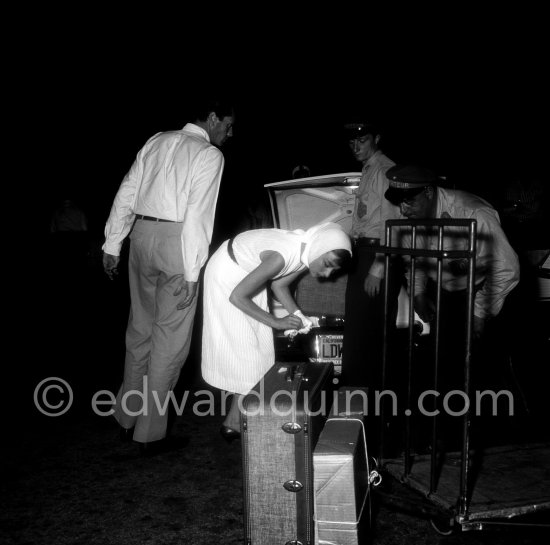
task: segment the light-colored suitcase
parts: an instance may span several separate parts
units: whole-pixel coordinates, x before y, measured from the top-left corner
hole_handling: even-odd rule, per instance
[[[353,389],[340,388],[332,412],[319,438],[314,454],[315,509],[316,543],[320,545],[360,545],[367,542],[370,525],[370,485],[379,483],[379,474],[369,464],[364,425],[364,407],[366,407],[366,390],[360,390],[357,397],[353,396],[350,403],[345,403],[346,392]]]

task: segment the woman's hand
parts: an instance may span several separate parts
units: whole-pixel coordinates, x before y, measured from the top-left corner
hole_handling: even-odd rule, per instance
[[[298,330],[302,328],[302,320],[294,315],[288,315],[281,318],[276,318],[275,321],[274,329],[281,330]]]

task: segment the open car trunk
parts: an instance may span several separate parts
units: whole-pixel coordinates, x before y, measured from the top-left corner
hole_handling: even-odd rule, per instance
[[[275,227],[288,230],[301,229],[305,230],[317,224],[331,222],[341,225],[346,232],[350,234],[355,203],[355,190],[359,184],[361,176],[360,172],[343,173],[289,180],[264,185],[269,195],[272,213]],[[341,361],[345,319],[345,298],[347,275],[345,273],[329,279],[314,278],[308,274],[303,275],[297,282],[295,288],[295,300],[305,315],[319,317],[321,327],[313,329],[308,335],[300,335],[292,339],[287,338],[281,333],[276,334],[275,342],[277,357],[280,361],[300,359],[305,356],[312,361],[329,361],[334,364],[335,375],[339,376],[341,372]],[[403,288],[400,294],[397,321],[397,328],[408,328],[409,300]],[[278,316],[287,315],[286,310],[275,300],[271,300],[272,310]],[[423,324],[416,315],[415,320],[423,334],[429,333],[429,325]]]
[[[350,232],[355,199],[354,191],[359,184],[361,172],[346,173],[298,179],[269,184],[264,187],[268,190],[275,227],[288,230],[301,229],[305,230],[319,223],[332,222],[341,225],[346,232]],[[341,362],[347,274],[342,274],[330,279],[317,279],[306,273],[296,282],[294,295],[297,303],[305,315],[319,318],[320,327],[312,329],[310,333],[289,338],[278,332],[275,339],[276,355],[279,360],[298,360],[306,358],[312,361],[329,361],[333,363],[336,377],[341,374]],[[277,315],[287,315],[286,310],[274,298],[271,302],[273,312]]]

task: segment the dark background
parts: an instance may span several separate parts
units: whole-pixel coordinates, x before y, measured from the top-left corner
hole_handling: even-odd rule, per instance
[[[344,121],[363,114],[381,124],[383,151],[396,162],[412,162],[431,167],[453,187],[468,189],[496,203],[505,181],[537,172],[547,182],[548,117],[547,42],[541,14],[522,9],[485,14],[462,7],[448,13],[396,12],[390,17],[352,10],[344,13],[329,12],[318,22],[310,14],[248,13],[240,19],[216,12],[204,17],[139,11],[141,22],[94,13],[78,14],[37,13],[32,25],[27,23],[10,50],[14,71],[8,83],[15,99],[5,102],[7,112],[16,114],[17,131],[8,135],[16,150],[6,160],[18,172],[11,185],[19,190],[16,247],[24,265],[17,270],[24,277],[22,303],[16,306],[14,337],[20,339],[21,359],[34,362],[29,368],[38,377],[47,376],[43,360],[65,361],[68,368],[100,379],[102,367],[112,372],[113,390],[120,379],[128,304],[124,268],[117,283],[108,282],[100,267],[103,231],[116,191],[142,145],[156,132],[181,128],[188,120],[187,109],[194,96],[208,90],[233,95],[236,105],[234,136],[224,149],[226,165],[218,202],[212,249],[242,226],[248,206],[265,200],[264,183],[290,179],[295,165],[306,163],[314,175],[360,170],[360,165],[352,158],[341,129]],[[76,269],[53,251],[49,227],[52,213],[62,198],[72,198],[88,216],[90,253],[87,264]],[[15,374],[26,384],[29,365],[14,365]],[[84,357],[94,364],[72,361]],[[91,346],[83,356],[82,346]]]
[[[240,226],[248,204],[260,201],[264,183],[289,179],[296,164],[308,164],[312,175],[359,170],[341,134],[342,122],[362,112],[381,123],[383,151],[396,162],[415,162],[432,168],[453,186],[468,189],[496,202],[503,183],[520,175],[540,174],[548,185],[548,73],[546,17],[524,6],[485,13],[464,4],[448,6],[448,11],[399,8],[388,14],[375,13],[373,5],[321,8],[303,13],[273,5],[253,6],[229,17],[211,4],[203,14],[173,12],[166,6],[136,6],[120,14],[83,8],[27,7],[5,19],[6,30],[12,31],[6,48],[4,112],[16,129],[4,128],[10,147],[4,158],[6,169],[4,206],[17,217],[5,232],[4,241],[16,244],[16,254],[6,250],[8,280],[4,285],[5,299],[16,298],[16,304],[6,308],[9,316],[2,400],[9,465],[3,465],[14,481],[5,502],[29,511],[29,521],[40,508],[35,471],[51,476],[47,486],[59,490],[51,448],[84,441],[98,464],[99,475],[106,474],[103,459],[114,448],[116,424],[91,414],[89,399],[99,389],[117,390],[123,373],[124,335],[129,303],[123,258],[120,279],[110,283],[100,268],[103,231],[115,193],[143,143],[156,132],[181,128],[188,121],[186,108],[194,94],[213,89],[232,93],[238,103],[234,136],[225,149],[226,167],[218,204],[212,248]],[[49,232],[51,214],[63,198],[72,198],[85,212],[89,221],[89,253],[84,258],[56,251]],[[74,389],[74,407],[58,419],[43,417],[33,405],[33,390],[40,380],[52,376],[63,377]],[[95,499],[92,493],[80,494],[82,462],[75,460],[74,496],[52,503],[56,519],[62,506],[80,496]],[[196,341],[179,383],[200,377]],[[538,382],[539,359],[526,368],[531,384]],[[72,521],[87,520],[87,513],[72,517]],[[17,196],[8,198],[8,189],[15,189]],[[28,471],[28,486],[20,485]]]
[[[447,177],[448,185],[471,190],[495,202],[505,181],[535,172],[547,182],[548,121],[547,40],[544,15],[525,6],[486,12],[462,4],[445,10],[401,9],[383,15],[368,5],[306,11],[275,9],[234,11],[231,15],[208,6],[204,14],[135,9],[119,14],[84,8],[70,12],[41,7],[7,21],[15,33],[7,50],[5,115],[14,121],[15,131],[5,131],[11,147],[4,161],[16,174],[6,178],[6,192],[13,187],[18,194],[5,205],[18,215],[12,234],[5,239],[17,247],[8,259],[17,266],[5,288],[19,296],[12,323],[18,361],[9,371],[26,378],[29,367],[39,377],[46,376],[43,360],[72,360],[67,344],[74,344],[76,357],[82,358],[81,344],[98,351],[85,354],[98,366],[111,364],[118,383],[127,307],[124,272],[116,285],[108,282],[100,268],[103,231],[115,193],[143,143],[156,132],[181,128],[188,121],[187,109],[192,97],[206,90],[233,94],[238,112],[233,137],[224,150],[226,166],[219,197],[212,249],[241,226],[248,205],[262,200],[264,183],[289,179],[296,164],[308,164],[312,175],[359,170],[340,131],[344,121],[363,113],[379,122],[382,130],[381,148],[393,161],[420,163]],[[52,212],[63,198],[72,198],[88,215],[91,259],[83,279],[52,251],[49,229]],[[70,368],[91,371],[84,362]]]
[[[548,143],[547,41],[539,14],[523,10],[486,14],[463,7],[459,12],[416,14],[376,18],[373,12],[324,13],[324,20],[316,22],[307,15],[293,13],[283,20],[280,13],[248,14],[248,20],[225,19],[219,12],[208,24],[200,18],[189,18],[179,31],[160,26],[153,12],[149,23],[128,21],[124,27],[92,13],[72,25],[56,25],[30,35],[17,63],[14,81],[25,140],[36,143],[25,154],[24,165],[38,187],[38,231],[47,231],[50,213],[60,198],[71,195],[89,216],[92,232],[101,235],[115,192],[141,146],[155,132],[180,128],[187,122],[186,106],[195,94],[214,89],[233,94],[238,105],[234,139],[224,150],[227,162],[225,180],[221,191],[217,229],[230,229],[248,194],[260,192],[264,183],[291,178],[293,166],[305,162],[313,175],[358,169],[340,132],[343,121],[361,112],[378,121],[383,129],[382,149],[396,162],[413,162],[432,167],[452,184],[492,198],[504,180],[526,171],[545,172]]]

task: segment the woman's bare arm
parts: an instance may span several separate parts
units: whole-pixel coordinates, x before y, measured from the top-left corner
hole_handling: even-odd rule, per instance
[[[298,307],[290,291],[290,286],[296,279],[308,270],[302,270],[282,277],[276,280],[271,283],[271,288],[276,298],[283,306],[289,314],[293,314],[298,308]]]
[[[233,290],[229,298],[230,302],[246,314],[270,327],[277,329],[294,329],[302,327],[302,322],[297,316],[286,316],[282,318],[277,318],[262,309],[252,301],[252,298],[263,289],[265,288],[266,284],[280,272],[284,266],[284,260],[278,252],[270,251],[261,253],[261,264],[257,267],[241,280]]]

